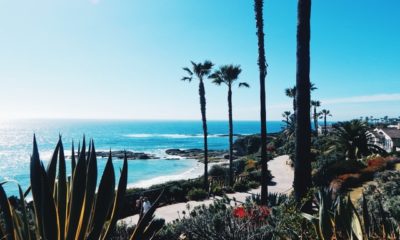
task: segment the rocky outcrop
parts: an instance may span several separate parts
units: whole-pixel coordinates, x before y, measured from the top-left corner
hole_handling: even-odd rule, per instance
[[[158,157],[153,154],[150,154],[142,152],[138,152],[126,151],[127,159],[130,160],[142,160],[155,159],[159,159]],[[124,157],[125,151],[112,151],[111,153],[113,158],[123,159]],[[107,151],[98,151],[100,152],[96,152],[96,156],[99,157],[106,158],[109,156],[109,152]]]
[[[203,158],[204,154],[204,151],[201,149],[168,149],[167,151],[166,149],[166,154],[174,156],[178,156],[182,158],[199,159],[199,160]],[[224,159],[224,156],[229,152],[225,150],[209,150],[208,153],[209,158],[215,158]]]
[[[249,136],[238,137],[240,138],[236,139],[233,145],[233,148],[237,156],[242,156],[256,153],[259,151],[261,144],[261,139],[260,135],[247,135]]]

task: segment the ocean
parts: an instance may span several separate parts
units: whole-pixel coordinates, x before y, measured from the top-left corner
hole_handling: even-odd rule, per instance
[[[186,149],[203,147],[201,121],[153,121],[110,120],[3,120],[0,123],[0,182],[11,181],[4,185],[7,195],[15,195],[19,192],[13,181],[18,182],[24,191],[30,186],[29,170],[30,156],[32,152],[32,142],[33,134],[36,134],[41,160],[46,163],[50,158],[61,133],[66,155],[71,156],[71,144],[74,140],[75,151],[84,134],[87,140],[94,139],[96,151],[121,150],[126,150],[156,154],[160,159],[153,160],[128,160],[128,186],[145,186],[170,180],[188,178],[201,171],[201,164],[192,159],[176,160],[168,160],[164,150],[172,148]],[[228,123],[224,121],[208,121],[209,139],[209,149],[228,149]],[[234,133],[245,135],[258,133],[260,127],[258,121],[236,121],[234,125]],[[279,132],[282,128],[282,122],[272,121],[268,123],[268,132]],[[104,168],[106,159],[98,158],[99,178]],[[117,177],[122,164],[121,160],[113,159]],[[67,158],[67,171],[70,171],[70,162]]]

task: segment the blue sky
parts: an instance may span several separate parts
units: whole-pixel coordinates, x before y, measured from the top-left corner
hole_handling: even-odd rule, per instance
[[[137,0],[125,1],[103,0],[38,0],[34,1],[2,0],[0,6],[0,118],[113,118],[136,119],[199,119],[200,115],[197,88],[197,82],[187,83],[179,81],[183,74],[182,67],[190,65],[190,60],[199,61],[210,59],[218,66],[222,64],[240,64],[243,70],[239,80],[249,82],[251,89],[234,89],[234,118],[240,120],[259,119],[257,48],[253,7],[253,0]],[[400,1],[396,0],[337,0],[333,1],[315,0],[312,7],[311,78],[318,88],[311,98],[321,100],[324,108],[330,109],[334,120],[343,120],[361,116],[399,116],[400,102]],[[267,117],[271,120],[279,120],[283,111],[291,109],[291,100],[284,95],[284,89],[295,84],[296,16],[296,0],[265,0],[265,23],[267,60],[269,65],[267,80]],[[207,83],[206,87],[208,119],[227,119],[226,89]]]

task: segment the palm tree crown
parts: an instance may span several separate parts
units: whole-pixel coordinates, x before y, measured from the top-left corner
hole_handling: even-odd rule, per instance
[[[208,77],[213,80],[211,81],[215,84],[218,85],[225,84],[228,86],[232,86],[232,85],[238,78],[241,72],[242,71],[240,66],[238,65],[225,65],[223,66],[222,66],[212,74]],[[239,87],[250,87],[249,83],[242,82],[240,84],[239,82]]]
[[[187,67],[183,67],[183,70],[187,72],[189,76],[185,76],[180,80],[192,82],[193,76],[194,74],[199,80],[203,80],[204,77],[209,75],[213,66],[213,62],[207,60],[203,62],[205,63],[196,63],[192,61],[191,62],[192,66],[192,70],[191,70]]]
[[[378,153],[386,156],[386,151],[372,143],[372,134],[368,132],[368,125],[364,122],[357,119],[347,122],[340,122],[334,125],[334,136],[338,147],[345,152],[346,158],[350,160],[355,160],[364,156],[367,156],[373,153]]]

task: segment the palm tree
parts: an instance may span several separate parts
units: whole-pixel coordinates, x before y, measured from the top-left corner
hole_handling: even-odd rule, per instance
[[[324,135],[328,134],[327,133],[327,122],[326,120],[328,116],[333,116],[331,115],[329,110],[324,109],[320,112],[320,116],[321,120],[323,117],[324,121]]]
[[[311,85],[310,82],[310,26],[311,4],[311,0],[298,0],[298,12],[297,35],[297,60],[296,83],[296,113],[295,156],[294,187],[295,199],[299,205],[311,187],[311,156],[310,152],[311,146],[310,106]],[[311,209],[311,202],[307,200],[307,203],[303,206],[303,210],[309,212]]]
[[[295,86],[291,88],[286,88],[285,91],[285,95],[288,97],[293,99],[292,102],[293,106],[291,107],[293,107],[293,111],[296,112],[296,86]]]
[[[350,121],[344,122],[340,122],[334,125],[334,130],[333,134],[337,143],[336,146],[344,152],[348,160],[355,160],[362,157],[367,156],[373,153],[378,153],[383,155],[387,154],[385,150],[376,145],[374,145],[372,139],[373,135],[368,132],[368,124],[357,119]]]
[[[285,120],[283,121],[286,123],[286,127],[287,129],[289,125],[290,115],[291,117],[291,112],[289,111],[284,111],[282,115],[282,116]]]
[[[285,95],[288,97],[294,99],[292,100],[293,102],[293,110],[295,114],[296,110],[296,86],[291,87],[293,88],[286,88],[285,91]],[[314,83],[310,83],[310,90],[313,91],[317,89],[317,88]]]
[[[190,70],[187,66],[182,69],[187,72],[188,76],[183,77],[182,80],[191,82],[194,76],[199,80],[199,91],[201,111],[202,120],[202,124],[204,139],[204,189],[208,192],[208,147],[207,136],[208,132],[207,132],[206,109],[206,104],[205,91],[203,79],[209,75],[212,69],[213,65],[211,61],[206,60],[204,63],[195,63],[191,60],[192,68]]]
[[[261,204],[267,205],[268,197],[268,172],[267,145],[266,105],[265,88],[265,81],[267,74],[267,66],[265,54],[264,39],[264,33],[263,26],[264,28],[263,15],[263,0],[254,0],[254,6],[256,22],[258,45],[258,62],[259,70],[260,92],[260,103],[261,135],[261,170],[262,174],[261,179]]]
[[[208,78],[213,79],[213,83],[217,85],[225,84],[228,88],[228,106],[229,128],[229,185],[232,186],[234,181],[233,175],[233,131],[232,108],[232,87],[235,82],[238,78],[242,70],[241,70],[240,66],[228,65],[222,66],[212,74]],[[240,87],[250,87],[248,83],[244,82],[241,82],[237,85]]]
[[[318,122],[319,114],[317,112],[317,107],[320,107],[321,104],[320,101],[316,101],[312,100],[311,102],[311,106],[313,106],[313,115],[314,125],[316,136],[318,136]]]

